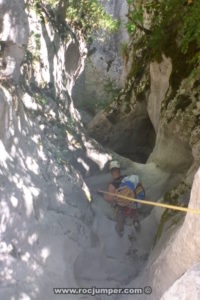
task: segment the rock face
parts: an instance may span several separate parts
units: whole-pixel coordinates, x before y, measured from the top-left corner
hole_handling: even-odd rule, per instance
[[[4,85],[0,86],[1,123],[0,134],[0,165],[1,193],[0,212],[1,218],[1,232],[0,255],[2,284],[0,290],[0,299],[11,299],[15,296],[19,299],[55,299],[53,288],[60,287],[101,286],[116,287],[120,284],[125,284],[132,280],[143,266],[152,242],[151,237],[141,245],[138,233],[135,245],[138,254],[133,257],[126,254],[135,251],[130,242],[129,236],[133,229],[127,225],[123,239],[115,233],[115,222],[107,217],[108,213],[113,214],[112,208],[99,197],[90,204],[91,196],[88,187],[94,189],[94,175],[102,171],[114,154],[106,151],[94,141],[88,138],[80,122],[79,114],[74,107],[71,95],[71,90],[77,77],[83,68],[85,48],[83,43],[74,37],[73,32],[68,32],[68,44],[64,43],[59,33],[55,31],[47,15],[38,16],[29,6],[28,11],[28,20],[31,26],[27,50],[22,69],[23,75],[20,79],[23,83],[9,89]],[[156,172],[154,177],[146,175],[141,165],[134,165],[132,171],[137,169],[144,179],[149,195],[154,194],[158,199],[165,188],[165,182],[170,181],[169,174],[157,170],[156,166],[150,164],[151,172]],[[105,188],[110,179],[108,174],[103,174],[98,177]],[[151,179],[158,181],[158,177],[160,181],[155,190],[151,189]],[[155,233],[156,223],[147,231],[150,237]],[[125,172],[130,165],[130,161],[126,159],[123,167]],[[42,16],[47,18],[45,23],[40,21]],[[82,176],[87,177],[87,185]],[[80,294],[76,299],[83,299]]]
[[[148,116],[147,112],[145,108],[144,103],[139,103],[133,108],[135,109],[128,114],[124,113],[120,115],[113,113],[113,117],[108,116],[103,111],[99,112],[89,124],[88,127],[88,131],[90,135],[107,147],[111,148],[115,151],[121,155],[132,159],[137,162],[145,163],[148,157],[151,152],[154,145],[155,139],[155,135],[154,130]]]
[[[11,299],[15,297],[19,299],[55,299],[52,287],[66,286],[76,286],[77,282],[73,270],[73,263],[82,250],[90,247],[93,239],[90,226],[93,222],[93,213],[89,204],[90,194],[86,184],[80,172],[72,166],[76,163],[83,175],[91,169],[100,169],[107,161],[110,155],[97,150],[82,132],[79,144],[75,140],[75,131],[80,134],[79,114],[74,108],[70,95],[72,87],[84,64],[84,45],[75,41],[73,32],[69,32],[69,42],[67,46],[48,20],[45,24],[40,22],[42,16],[36,15],[31,6],[28,6],[28,19],[31,24],[28,47],[23,65],[23,76],[18,86],[6,84],[0,85],[0,171],[1,185],[0,218],[1,222],[0,231],[1,240],[0,245],[1,278],[0,299]],[[11,16],[18,12],[17,23],[26,24],[27,16],[24,12],[20,14],[24,6],[23,2],[6,1]],[[15,31],[9,31],[12,36],[12,42],[25,46],[25,40],[20,41],[18,28],[16,23]],[[10,74],[11,78],[17,82],[19,78],[19,70],[14,68]],[[95,156],[93,161],[87,158],[90,168],[84,160],[87,152],[80,147],[89,147],[87,157]],[[40,59],[38,63],[38,52],[42,48]],[[100,156],[95,155],[97,151]]]
[[[192,299],[197,300],[199,299],[200,291],[199,281],[200,273],[199,268],[200,268],[199,264],[200,263],[196,264],[191,268],[172,285],[164,294],[161,299],[164,300],[173,300],[178,299],[181,294],[181,299],[185,300],[188,299]]]
[[[150,270],[148,279],[152,287],[154,292],[154,296],[152,296],[152,299],[159,299],[162,295],[162,293],[168,289],[174,282],[177,279],[184,273],[193,265],[197,263],[200,259],[199,244],[199,236],[198,232],[199,222],[199,215],[195,215],[187,212],[183,225],[173,234],[171,236],[169,240],[165,237],[165,241],[163,240],[157,245],[157,249],[154,249],[154,252],[150,258],[149,262]],[[191,193],[191,199],[190,197],[189,207],[195,209],[200,209],[200,168],[195,176],[195,177]],[[166,274],[163,277],[162,274]]]
[[[132,153],[129,157],[133,158],[136,161],[145,162],[148,158],[148,162],[154,162],[162,168],[174,172],[188,172],[186,179],[191,185],[194,174],[197,169],[199,163],[198,152],[199,135],[198,108],[199,94],[197,93],[198,77],[190,81],[186,79],[181,84],[180,89],[173,101],[171,101],[165,110],[165,101],[170,97],[171,89],[169,85],[169,78],[171,73],[172,67],[171,63],[169,59],[164,58],[160,65],[155,62],[150,64],[150,80],[151,84],[149,87],[147,77],[148,67],[139,82],[133,78],[133,83],[129,80],[126,87],[109,107],[96,115],[90,122],[88,126],[89,134],[100,142],[121,154]],[[123,140],[124,149],[129,145],[130,152],[119,148],[118,140],[122,138]],[[181,102],[187,99],[186,110],[181,108]],[[159,70],[163,70],[158,72],[153,69]],[[138,152],[143,155],[137,155]],[[141,92],[139,87],[141,84]],[[142,135],[140,129],[142,128]],[[144,153],[142,149],[145,149]]]
[[[177,220],[173,224],[168,221],[168,228],[162,236],[160,240],[152,250],[147,263],[143,271],[134,281],[130,282],[128,286],[150,286],[152,289],[152,293],[147,295],[135,297],[137,299],[161,299],[177,299],[176,296],[179,292],[178,298],[184,299],[188,299],[189,295],[193,296],[198,298],[199,283],[198,278],[200,253],[198,245],[199,241],[198,227],[199,225],[199,215],[187,213],[186,217],[176,214]],[[200,206],[200,168],[195,176],[188,207],[199,210]],[[193,289],[187,284],[192,281]],[[132,299],[131,297],[127,296],[120,299]]]
[[[27,42],[28,38],[28,22],[27,17],[24,11],[25,5],[23,0],[18,1],[16,0],[12,1],[8,1],[2,0],[0,3],[0,16],[1,20],[0,37],[1,56],[0,59],[1,71],[0,76],[6,79],[12,79],[16,83],[18,82],[20,73],[20,67],[23,60],[25,51],[24,48]]]
[[[67,25],[61,32],[52,10],[36,12],[29,2],[25,13],[23,1],[1,1],[1,50],[5,45],[4,59],[7,63],[2,73],[0,88],[0,179],[1,183],[0,216],[0,277],[1,281],[0,299],[55,299],[53,287],[88,287],[92,285],[109,287],[149,285],[153,287],[153,294],[147,299],[166,299],[175,293],[174,288],[180,290],[180,282],[174,282],[185,273],[180,281],[187,285],[192,276],[198,275],[199,265],[195,266],[192,273],[187,270],[199,261],[199,216],[187,214],[185,218],[175,215],[167,224],[155,245],[147,263],[147,258],[153,246],[153,240],[163,215],[161,209],[153,209],[149,215],[141,221],[141,234],[136,232],[128,223],[122,238],[116,234],[113,209],[94,193],[99,187],[106,189],[108,183],[111,179],[106,168],[109,161],[114,158],[119,160],[124,174],[137,173],[144,184],[148,199],[158,200],[175,186],[180,187],[180,182],[189,184],[183,187],[188,191],[200,161],[199,150],[199,100],[197,77],[191,81],[183,80],[177,93],[166,105],[166,98],[171,88],[170,82],[171,62],[167,57],[160,63],[151,63],[151,73],[145,59],[132,78],[128,78],[116,101],[105,111],[101,111],[89,125],[90,134],[95,135],[106,145],[127,156],[133,155],[136,160],[146,160],[152,152],[147,164],[138,164],[120,156],[110,150],[106,150],[95,141],[88,137],[80,120],[80,115],[73,105],[72,90],[78,77],[83,70],[87,51],[81,36],[76,35]],[[195,177],[189,207],[199,209],[200,189],[200,169]],[[123,10],[118,1],[109,1],[118,16]],[[77,295],[76,299],[83,299],[84,295]],[[124,299],[121,295],[110,299]],[[99,296],[86,298],[100,300]],[[110,70],[114,69],[116,65],[112,63]],[[4,75],[11,80],[4,81]],[[137,56],[144,58],[138,51]],[[153,97],[158,105],[154,106]],[[16,22],[10,23],[10,18]]]
[[[170,58],[165,58],[167,57],[163,56],[163,60],[160,64],[156,62],[152,62],[150,65],[150,75],[151,81],[150,94],[148,98],[147,110],[152,123],[156,132],[158,131],[159,121],[160,117],[161,105],[162,102],[165,98],[166,93],[169,87],[169,81],[172,70],[172,64],[170,60]]]
[[[0,260],[1,266],[0,277],[2,281],[0,292],[0,299],[11,299],[15,296],[19,299],[56,299],[52,289],[61,286],[71,287],[88,286],[92,284],[99,286],[116,286],[120,284],[125,284],[135,277],[138,270],[143,266],[151,244],[151,238],[146,243],[145,248],[141,246],[138,239],[137,249],[143,249],[134,259],[136,268],[132,268],[133,259],[131,255],[127,256],[133,250],[129,238],[132,228],[127,226],[123,240],[115,232],[115,223],[102,214],[102,209],[113,214],[112,209],[98,197],[91,205],[91,196],[88,186],[94,189],[93,176],[103,170],[114,154],[105,150],[94,141],[88,138],[80,121],[79,114],[72,104],[71,91],[77,77],[83,68],[86,49],[82,40],[78,40],[72,31],[67,31],[68,43],[66,44],[46,14],[37,15],[30,5],[27,10],[30,30],[27,49],[22,68],[22,75],[17,86],[6,84],[0,85],[0,150],[1,154],[0,161],[1,198],[0,205],[0,233],[1,237],[0,248]],[[163,177],[154,193],[159,197],[164,188],[164,182],[169,181],[169,175],[161,172],[156,178]],[[110,179],[108,174],[101,174],[105,186]],[[151,186],[150,179],[147,175],[145,181]],[[143,175],[143,166],[133,166],[140,169]],[[124,169],[131,165],[127,160]],[[80,294],[76,299],[83,299]],[[45,22],[41,22],[41,18],[45,18]],[[83,177],[87,177],[87,185]],[[151,235],[156,230],[154,226]]]
[[[129,156],[136,161],[145,162],[153,162],[163,169],[173,173],[181,173],[185,175],[185,181],[191,185],[199,164],[198,152],[200,136],[199,135],[199,76],[198,70],[193,77],[191,67],[189,73],[185,74],[181,66],[175,64],[173,57],[162,54],[161,61],[151,60],[148,55],[148,51],[142,48],[142,40],[145,40],[144,32],[136,31],[133,41],[128,46],[126,78],[123,88],[113,102],[93,118],[88,125],[90,135],[106,146],[116,151],[120,154],[126,154],[131,149]],[[124,149],[120,149],[117,145],[122,138]],[[143,134],[141,134],[141,127]]]
[[[161,119],[158,130],[155,147],[148,161],[156,161],[161,167],[168,168],[172,170],[188,171],[187,178],[191,185],[192,179],[191,174],[194,174],[198,167],[199,163],[199,158],[195,155],[196,151],[194,149],[198,149],[199,137],[199,121],[198,112],[196,116],[193,112],[197,109],[199,98],[196,93],[195,82],[197,83],[197,77],[194,81],[190,81],[187,84],[187,79],[182,82],[180,89],[174,99],[168,106],[166,110],[164,108],[161,115]],[[186,109],[180,107],[182,102],[184,106],[184,99],[188,99],[188,104],[186,104]]]
[[[190,206],[199,209],[199,177],[200,173],[199,166],[199,145],[200,137],[199,133],[200,115],[199,106],[200,96],[199,65],[195,71],[185,63],[179,65],[172,52],[165,49],[166,54],[160,52],[160,59],[152,59],[148,52],[149,48],[145,51],[143,47],[147,37],[142,30],[137,29],[128,48],[127,66],[124,72],[125,79],[123,88],[113,102],[100,112],[90,121],[88,128],[90,135],[108,147],[123,155],[128,152],[123,149],[132,149],[132,160],[147,161],[146,167],[153,165],[173,176],[172,183],[173,189],[164,195],[163,200],[177,205],[187,205],[192,184],[195,175],[190,201]],[[187,214],[185,221],[183,215],[164,211],[161,218],[156,237],[161,237],[156,241],[145,270],[141,277],[132,282],[129,286],[143,286],[144,284],[152,286],[153,292],[149,299],[159,299],[168,288],[184,273],[194,264],[198,263],[199,259],[197,226],[198,226],[198,215]],[[148,19],[143,22],[147,29],[151,29],[151,17],[146,11],[143,17]],[[142,158],[133,151],[137,148],[140,155],[143,147],[147,150]],[[118,140],[123,141],[124,148],[118,148]],[[142,136],[146,137],[142,142]]]
[[[11,126],[12,128],[12,100],[9,94],[4,94],[6,93],[2,90],[1,89],[0,106],[0,129],[0,137],[3,142],[4,143],[8,143],[10,137],[10,133],[9,132]]]
[[[128,9],[126,1],[111,1],[101,0],[100,2],[104,7],[106,12],[110,14],[115,18],[119,20],[121,24],[119,30],[113,35],[104,34],[104,36],[97,35],[90,46],[86,62],[84,71],[77,82],[73,92],[76,106],[88,112],[92,115],[96,113],[110,101],[114,95],[118,92],[119,88],[123,64],[120,51],[123,43],[128,43],[129,37],[125,27]]]

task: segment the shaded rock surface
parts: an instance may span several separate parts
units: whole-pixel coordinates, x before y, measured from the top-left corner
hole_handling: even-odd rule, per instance
[[[147,160],[154,146],[155,138],[155,133],[152,125],[148,116],[147,112],[143,103],[138,103],[134,109],[127,114],[123,113],[120,115],[114,112],[110,119],[103,111],[99,112],[89,124],[88,127],[88,131],[90,135],[107,147],[126,157],[130,158],[137,162],[145,163]]]

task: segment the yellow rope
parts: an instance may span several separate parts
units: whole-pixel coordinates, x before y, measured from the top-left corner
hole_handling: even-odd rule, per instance
[[[128,200],[131,202],[135,202],[148,205],[154,206],[176,210],[186,212],[190,212],[194,214],[200,214],[200,210],[190,208],[182,207],[177,206],[163,203],[150,201],[146,200],[143,200],[131,198],[126,196],[117,194],[117,197]],[[110,195],[111,196],[115,196],[116,198],[116,193],[112,193],[104,191],[101,190],[100,192],[104,194]]]

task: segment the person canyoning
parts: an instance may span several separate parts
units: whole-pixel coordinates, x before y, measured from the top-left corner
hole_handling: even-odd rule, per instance
[[[99,194],[103,196],[104,200],[111,203],[114,208],[116,216],[117,223],[116,224],[116,230],[119,235],[122,236],[124,231],[124,227],[127,217],[131,218],[134,226],[138,232],[140,228],[140,225],[137,211],[138,207],[137,203],[132,203],[125,199],[118,197],[121,195],[133,198],[140,199],[144,199],[145,195],[144,189],[142,185],[139,180],[139,177],[136,175],[131,175],[129,176],[125,175],[121,175],[120,163],[115,160],[110,162],[109,167],[110,172],[112,177],[112,181],[108,184],[108,193],[114,194],[116,195],[111,195],[103,193],[102,191],[98,191]]]

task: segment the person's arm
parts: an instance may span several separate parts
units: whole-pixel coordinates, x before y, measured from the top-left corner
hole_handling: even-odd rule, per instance
[[[115,196],[104,194],[104,200],[108,201],[109,202],[113,202],[115,200]],[[108,188],[108,192],[111,193],[115,193],[115,187],[111,184],[109,184]]]

